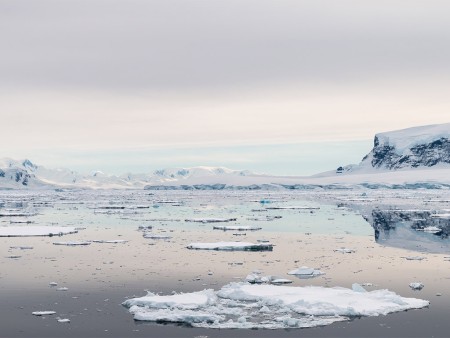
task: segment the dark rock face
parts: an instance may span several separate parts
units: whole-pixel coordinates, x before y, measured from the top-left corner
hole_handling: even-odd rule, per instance
[[[371,164],[374,168],[397,169],[406,168],[431,167],[441,163],[445,163],[450,164],[450,140],[446,138],[440,138],[430,143],[417,145],[410,148],[409,150],[402,154],[397,154],[395,147],[388,144],[381,144],[376,136],[374,142],[374,147],[372,151],[373,156]],[[363,160],[363,161],[367,159],[367,155]]]

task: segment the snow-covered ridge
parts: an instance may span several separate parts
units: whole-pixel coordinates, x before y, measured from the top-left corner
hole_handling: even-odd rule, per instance
[[[396,169],[442,166],[446,166],[450,167],[450,123],[417,127],[400,130],[376,134],[374,140],[374,146],[372,150],[363,160],[360,167],[372,167],[378,169]]]
[[[243,182],[244,186],[246,177],[257,175],[247,170],[234,170],[222,167],[208,167],[204,166],[187,168],[169,168],[157,170],[152,173],[135,174],[131,173],[124,174],[119,176],[107,174],[101,171],[94,171],[88,175],[84,175],[69,169],[51,169],[32,163],[29,159],[20,160],[16,160],[5,158],[0,160],[0,189],[47,188],[131,188],[137,189],[142,188],[148,185],[153,186],[172,184],[214,184],[224,185],[233,183],[236,179]]]
[[[254,173],[247,170],[236,170],[220,167],[173,168],[157,170],[151,173],[135,174],[129,173],[118,176],[96,171],[87,176],[68,169],[49,169],[26,160],[17,161],[10,159],[0,159],[0,189],[49,188],[84,188],[123,189],[180,190],[222,190],[226,189],[239,190],[321,189],[378,188],[412,189],[425,188],[450,188],[450,123],[445,124],[424,126],[395,131],[380,133],[375,136],[373,149],[365,156],[359,165],[347,165],[331,171],[307,177],[295,176],[276,176]]]

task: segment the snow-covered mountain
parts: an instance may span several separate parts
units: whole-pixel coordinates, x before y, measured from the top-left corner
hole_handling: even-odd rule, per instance
[[[100,171],[95,171],[88,175],[84,175],[68,169],[51,169],[32,163],[29,159],[21,160],[15,160],[7,158],[0,160],[0,189],[50,188],[119,188],[142,188],[146,186],[175,185],[218,184],[226,185],[238,181],[245,185],[251,180],[245,179],[255,174],[247,170],[233,170],[222,167],[205,167],[205,166],[189,168],[168,168],[155,171],[149,174],[137,174],[129,173],[118,176],[106,174]]]
[[[374,140],[374,146],[371,152],[362,159],[361,167],[372,167],[378,169],[385,169],[392,170],[416,168],[434,167],[439,165],[446,166],[450,165],[450,123],[444,124],[424,126],[376,134]]]
[[[157,170],[152,173],[137,174],[129,173],[119,176],[106,174],[99,171],[84,175],[68,169],[50,169],[35,164],[28,160],[17,161],[10,159],[0,160],[0,189],[53,188],[107,188],[122,189],[126,188],[143,189],[191,189],[196,190],[213,189],[217,190],[228,189],[309,189],[320,188],[331,189],[356,187],[376,188],[380,187],[395,188],[450,188],[450,123],[446,124],[425,126],[376,134],[374,141],[374,147],[363,159],[360,164],[343,166],[335,170],[307,177],[295,176],[274,176],[254,173],[247,170],[233,170],[221,167],[174,168]]]

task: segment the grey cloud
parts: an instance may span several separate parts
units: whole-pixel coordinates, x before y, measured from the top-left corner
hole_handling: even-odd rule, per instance
[[[50,87],[76,87],[106,89],[175,89],[247,86],[261,84],[326,82],[332,83],[368,81],[386,78],[418,78],[450,75],[450,21],[447,16],[450,9],[450,3],[442,1],[276,1],[182,1],[164,0],[158,1],[76,0],[56,1],[40,0],[34,1],[12,0],[0,2],[0,86],[15,87],[37,86]]]

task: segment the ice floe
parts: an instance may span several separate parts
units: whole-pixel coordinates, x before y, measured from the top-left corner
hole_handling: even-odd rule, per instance
[[[190,222],[207,223],[211,223],[230,222],[235,221],[238,219],[236,218],[189,218],[184,220],[186,221],[184,222]]]
[[[256,272],[249,274],[245,279],[247,283],[253,284],[260,284],[265,283],[279,285],[284,284],[288,284],[292,283],[292,280],[286,279],[281,277],[269,275],[267,276],[261,276],[261,274],[257,272]]]
[[[442,231],[443,230],[435,226],[429,226],[421,229],[417,229],[417,230],[429,233],[438,233]]]
[[[409,284],[409,287],[414,290],[421,290],[424,286],[425,285],[420,282],[413,282]]]
[[[213,229],[227,231],[255,231],[260,230],[263,228],[256,226],[213,226]]]
[[[116,239],[118,240],[92,240],[93,243],[98,243],[115,244],[123,244],[129,242],[126,240]]]
[[[401,257],[407,260],[415,260],[420,261],[426,259],[426,257],[422,256],[403,256]]]
[[[316,210],[320,209],[320,207],[316,207],[300,206],[276,206],[272,207],[266,207],[267,210]]]
[[[310,278],[326,274],[320,270],[317,270],[313,268],[310,268],[306,266],[303,266],[297,269],[293,270],[292,270],[287,273],[290,275],[294,275],[300,278]]]
[[[344,253],[354,253],[355,251],[355,250],[347,248],[339,248],[334,250],[335,252]]]
[[[404,298],[388,290],[377,290],[368,292],[360,286],[352,289],[337,287],[329,288],[313,286],[303,287],[279,286],[267,284],[250,284],[241,282],[227,284],[218,291],[211,290],[162,296],[151,293],[143,297],[126,300],[123,305],[127,307],[135,320],[144,321],[182,323],[196,327],[217,328],[240,328],[253,329],[257,328],[274,329],[311,327],[326,325],[360,316],[374,316],[385,315],[394,312],[423,308],[429,305],[429,301],[413,298]]]
[[[168,235],[159,234],[149,233],[144,233],[143,236],[144,238],[151,239],[162,239],[167,240],[172,238],[172,236]]]
[[[91,242],[89,241],[64,241],[60,242],[53,242],[54,245],[74,246],[86,246],[91,244]]]
[[[54,311],[36,311],[31,313],[36,316],[39,316],[52,315],[57,313]]]
[[[214,243],[192,243],[187,246],[188,249],[207,250],[213,250],[234,251],[273,251],[273,245],[268,243],[257,243],[257,244],[249,242],[216,242]]]
[[[61,236],[61,235],[77,233],[77,229],[74,227],[52,226],[0,226],[0,237],[17,237],[40,236]]]
[[[57,321],[60,323],[70,323],[70,319],[66,318],[57,318]]]

